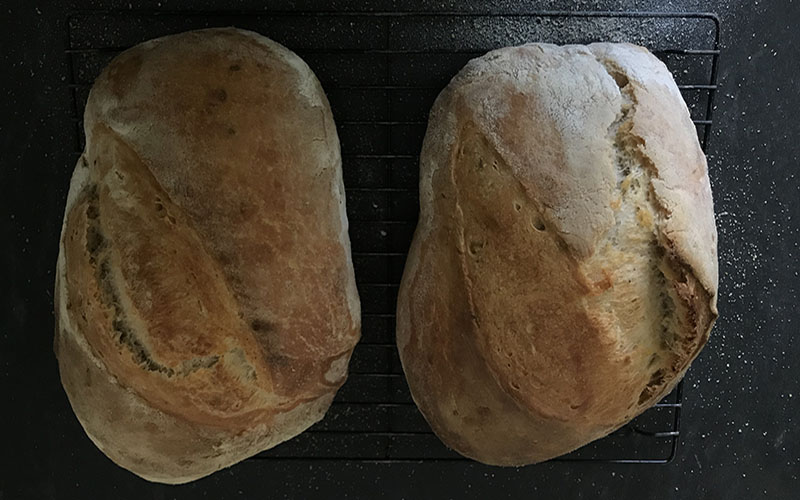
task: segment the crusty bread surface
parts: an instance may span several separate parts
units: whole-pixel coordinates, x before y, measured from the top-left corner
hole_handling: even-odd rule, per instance
[[[397,345],[413,398],[438,436],[456,451],[487,464],[512,465],[535,463],[567,453],[622,426],[671,391],[705,343],[717,315],[717,238],[707,168],[688,109],[667,67],[644,48],[627,44],[598,43],[586,46],[528,45],[497,50],[469,62],[441,93],[432,110],[420,160],[420,217],[400,287],[397,310]]]
[[[253,32],[224,28],[189,32],[144,42],[116,57],[97,79],[89,95],[84,120],[86,147],[73,173],[62,230],[56,280],[56,349],[62,382],[78,419],[91,439],[114,462],[149,480],[175,484],[197,479],[293,437],[321,419],[347,375],[348,362],[360,332],[360,309],[350,254],[338,137],[329,104],[314,74],[298,56],[280,45]]]

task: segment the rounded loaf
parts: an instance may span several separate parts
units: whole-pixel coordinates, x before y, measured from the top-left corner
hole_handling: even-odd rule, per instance
[[[487,464],[522,465],[556,457],[617,429],[672,390],[705,343],[717,313],[717,239],[706,162],[684,101],[667,68],[645,49],[627,44],[594,44],[587,46],[530,45],[496,50],[467,64],[439,96],[432,110],[421,156],[420,189],[421,214],[400,287],[397,314],[397,343],[413,398],[438,436],[456,451]]]
[[[114,462],[149,480],[176,484],[199,478],[293,437],[320,419],[346,377],[349,358],[360,333],[360,311],[350,254],[338,137],[327,100],[313,72],[295,53],[255,33],[233,29],[207,29],[144,42],[116,57],[95,81],[83,117],[87,144],[72,177],[62,231],[56,282],[56,349],[62,381],[75,413],[92,441]]]

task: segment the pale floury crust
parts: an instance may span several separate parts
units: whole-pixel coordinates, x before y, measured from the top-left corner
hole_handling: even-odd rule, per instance
[[[432,111],[420,161],[420,221],[410,250],[398,298],[397,343],[412,395],[431,426],[447,445],[465,455],[489,464],[518,465],[545,460],[568,452],[617,428],[649,407],[672,389],[705,343],[717,314],[717,239],[706,162],[683,99],[666,67],[645,49],[627,44],[595,44],[587,46],[530,45],[496,50],[470,62],[438,97]]]
[[[89,437],[116,463],[149,480],[178,484],[202,477],[297,435],[322,417],[347,376],[347,364],[360,332],[360,310],[350,253],[338,137],[326,97],[309,67],[289,50],[255,33],[232,29],[208,29],[151,40],[120,54],[103,72],[92,88],[85,113],[86,149],[73,174],[63,226],[56,281],[56,347],[62,381],[73,408]]]

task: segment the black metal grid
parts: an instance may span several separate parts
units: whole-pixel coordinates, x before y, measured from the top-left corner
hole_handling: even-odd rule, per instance
[[[74,102],[76,155],[83,149],[82,113],[91,83],[107,62],[122,50],[150,38],[202,27],[233,25],[257,31],[289,47],[306,60],[318,76],[329,97],[340,135],[354,265],[362,304],[362,339],[352,358],[349,377],[323,421],[292,440],[253,458],[258,459],[349,460],[378,462],[467,460],[448,449],[434,436],[411,399],[394,345],[394,309],[399,281],[417,217],[418,156],[430,106],[437,94],[468,60],[494,48],[528,42],[585,43],[596,41],[628,41],[647,46],[670,67],[688,104],[704,150],[711,126],[719,55],[719,19],[712,13],[604,12],[437,12],[181,11],[93,10],[72,12],[67,19],[69,83]],[[669,396],[622,429],[557,460],[623,463],[667,463],[674,457],[678,446],[683,383]]]

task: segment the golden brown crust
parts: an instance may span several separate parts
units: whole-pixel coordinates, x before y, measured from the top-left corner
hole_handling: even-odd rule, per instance
[[[183,482],[205,475],[292,437],[320,419],[346,375],[347,361],[359,336],[360,316],[347,233],[338,139],[328,103],[313,73],[294,53],[256,34],[234,29],[212,29],[180,34],[143,43],[118,56],[94,83],[85,112],[87,146],[73,177],[62,234],[57,284],[58,312],[57,350],[65,389],[87,433],[117,463],[144,477],[165,482]]]
[[[716,235],[705,163],[688,112],[667,69],[643,48],[620,44],[560,47],[537,44],[494,51],[469,63],[440,95],[433,109],[421,156],[421,215],[398,296],[398,348],[414,399],[438,435],[455,450],[488,464],[515,465],[547,460],[611,432],[657,401],[676,384],[705,341],[716,316]]]

